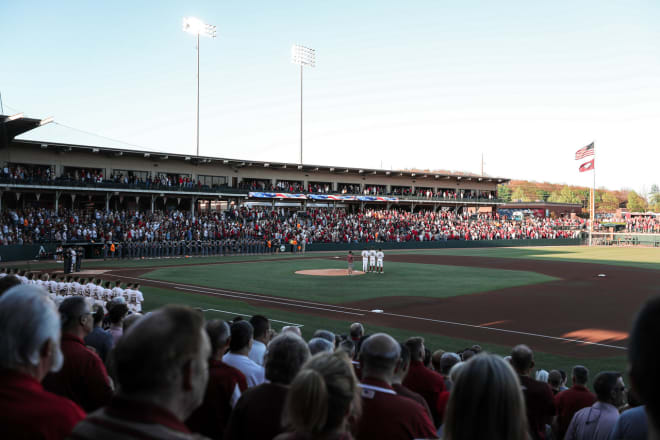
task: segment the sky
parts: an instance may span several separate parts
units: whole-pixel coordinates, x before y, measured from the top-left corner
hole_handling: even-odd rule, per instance
[[[112,1],[0,1],[0,92],[5,115],[20,112],[35,118],[53,116],[56,122],[28,133],[20,138],[113,147],[195,154],[196,38],[182,31],[182,18],[190,15],[217,26],[217,39],[200,39],[200,155],[266,161],[298,162],[300,146],[300,69],[291,62],[291,44],[301,44],[316,49],[316,67],[303,69],[303,163],[393,169],[417,168],[481,173],[482,155],[487,176],[592,186],[593,172],[579,173],[574,151],[595,141],[597,187],[648,191],[660,178],[660,1],[648,0],[463,1],[288,1]]]

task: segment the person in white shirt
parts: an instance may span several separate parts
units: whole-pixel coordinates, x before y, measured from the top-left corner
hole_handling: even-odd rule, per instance
[[[121,283],[120,281],[116,281],[115,284],[114,288],[112,288],[112,298],[123,297],[124,291],[125,290],[120,287]]]
[[[144,298],[143,294],[139,289],[141,284],[137,283],[136,282],[133,286],[133,291],[135,292],[137,301],[136,306],[136,311],[140,313],[142,312],[142,303],[144,302]]]
[[[69,293],[72,295],[76,295],[76,296],[81,294],[80,289],[81,286],[79,282],[79,278],[77,277],[76,276],[70,284]]]
[[[376,254],[377,263],[376,268],[377,273],[383,273],[383,266],[384,254],[383,252],[380,248]]]
[[[111,281],[107,281],[104,283],[102,296],[104,301],[111,301],[113,297],[112,292],[113,294],[111,287]]]
[[[369,251],[365,249],[361,253],[362,258],[363,272],[366,273],[367,273],[368,269],[368,265]]]
[[[246,377],[248,388],[264,383],[265,379],[265,373],[264,368],[250,359],[248,355],[253,343],[253,326],[247,321],[238,321],[231,324],[231,331],[230,350],[222,359],[225,363],[241,371]]]
[[[369,272],[375,272],[376,260],[376,253],[375,249],[372,248],[369,252]]]
[[[266,347],[270,339],[271,333],[271,327],[268,318],[262,315],[255,315],[248,321],[252,324],[254,332],[253,337],[253,343],[248,356],[252,360],[256,363],[262,366],[264,365],[264,356],[266,352]]]

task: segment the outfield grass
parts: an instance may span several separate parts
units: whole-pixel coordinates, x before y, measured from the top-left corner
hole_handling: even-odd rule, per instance
[[[273,309],[262,306],[256,307],[242,301],[149,287],[143,288],[145,299],[144,310],[151,310],[167,304],[181,304],[203,309],[215,309],[220,311],[205,311],[206,319],[219,319],[230,320],[237,316],[248,318],[255,314],[263,314],[270,318],[274,329],[279,330],[288,323],[302,325],[301,329],[304,339],[309,340],[316,329],[326,329],[339,334],[347,334],[349,326],[352,321],[348,320],[326,318]],[[435,334],[414,332],[407,330],[388,327],[366,325],[367,333],[385,332],[402,342],[412,336],[423,336],[428,348],[432,351],[439,349],[450,351],[458,351],[478,343],[487,351],[505,356],[511,353],[511,347],[463,339],[451,338]],[[578,363],[590,369],[592,378],[599,371],[626,371],[626,356],[618,356],[594,359],[578,359],[535,351],[536,368],[548,370],[553,369],[561,369],[569,373],[572,367]]]
[[[415,251],[416,254],[453,255],[541,260],[552,260],[634,267],[656,270],[660,270],[660,248],[626,247],[597,247],[575,246],[558,246],[554,247],[534,247],[500,248],[440,249]],[[411,251],[396,251],[396,253],[406,254]]]
[[[429,265],[410,263],[387,263],[384,274],[370,274],[348,277],[343,276],[337,277],[313,276],[296,274],[298,270],[346,268],[346,263],[340,260],[318,259],[306,259],[293,261],[270,261],[262,263],[244,263],[165,268],[153,271],[143,276],[151,279],[273,295],[296,299],[303,299],[328,303],[341,303],[366,299],[394,296],[417,296],[441,298],[490,291],[504,288],[536,284],[556,280],[556,278],[532,272],[455,266]]]

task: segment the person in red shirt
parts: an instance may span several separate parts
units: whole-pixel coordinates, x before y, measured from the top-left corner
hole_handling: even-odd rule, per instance
[[[191,431],[200,433],[212,439],[222,439],[224,430],[228,422],[232,410],[247,387],[247,380],[241,371],[222,362],[222,357],[228,349],[231,335],[229,325],[223,320],[214,320],[206,323],[206,329],[211,345],[211,357],[209,361],[209,379],[202,405],[196,409],[186,422]]]
[[[442,423],[442,412],[444,409],[444,404],[439,409],[440,399],[440,395],[445,389],[443,376],[438,373],[424,366],[423,361],[425,354],[424,339],[420,337],[411,337],[405,343],[410,351],[411,359],[408,373],[402,385],[423,396],[432,412],[434,424],[437,429]]]
[[[362,414],[355,428],[356,438],[360,440],[381,439],[397,439],[437,438],[435,427],[423,407],[412,399],[398,394],[392,387],[395,368],[400,357],[400,344],[390,336],[383,333],[377,333],[367,338],[362,344],[359,356],[362,368],[361,394],[362,398]]]
[[[546,383],[534,380],[529,376],[534,366],[534,359],[532,350],[527,346],[522,344],[513,348],[511,356],[511,364],[518,374],[524,394],[530,433],[533,440],[545,440],[546,436],[546,425],[550,424],[556,412],[553,395],[550,386]]]
[[[557,409],[556,430],[558,440],[563,439],[566,433],[568,427],[575,413],[581,409],[593,405],[597,400],[596,395],[590,392],[586,387],[588,380],[588,368],[578,365],[573,368],[572,380],[573,386],[569,389],[558,393],[554,398],[555,405]]]
[[[76,424],[85,417],[84,411],[72,401],[44,390],[40,382],[49,371],[57,371],[62,365],[63,357],[59,347],[60,331],[60,320],[54,305],[46,293],[38,287],[25,285],[12,288],[0,298],[0,439],[29,439],[56,440],[66,438],[71,432]]]
[[[62,369],[56,373],[50,373],[43,380],[44,389],[72,400],[82,407],[87,412],[91,412],[109,403],[113,395],[113,391],[110,385],[110,381],[104,365],[99,356],[94,352],[86,347],[83,340],[93,329],[93,315],[90,307],[83,296],[67,297],[61,304],[59,308],[62,324],[62,350],[64,354],[64,363]]]

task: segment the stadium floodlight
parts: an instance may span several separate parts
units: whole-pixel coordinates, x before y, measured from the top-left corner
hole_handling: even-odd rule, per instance
[[[24,113],[21,112],[7,117],[5,118],[5,122],[8,122],[23,118],[24,117]]]
[[[311,67],[315,67],[315,50],[301,45],[294,44],[291,49],[291,59],[293,63],[300,66],[300,164],[303,164],[303,66]]]
[[[39,126],[41,126],[54,122],[54,117],[48,117],[43,119],[39,122]]]
[[[197,50],[197,90],[196,113],[196,153],[199,157],[199,103],[200,65],[200,47],[199,40],[200,34],[211,38],[215,38],[217,34],[216,31],[216,26],[207,24],[196,18],[192,17],[183,17],[183,30],[188,33],[196,35],[197,39],[196,52]]]

